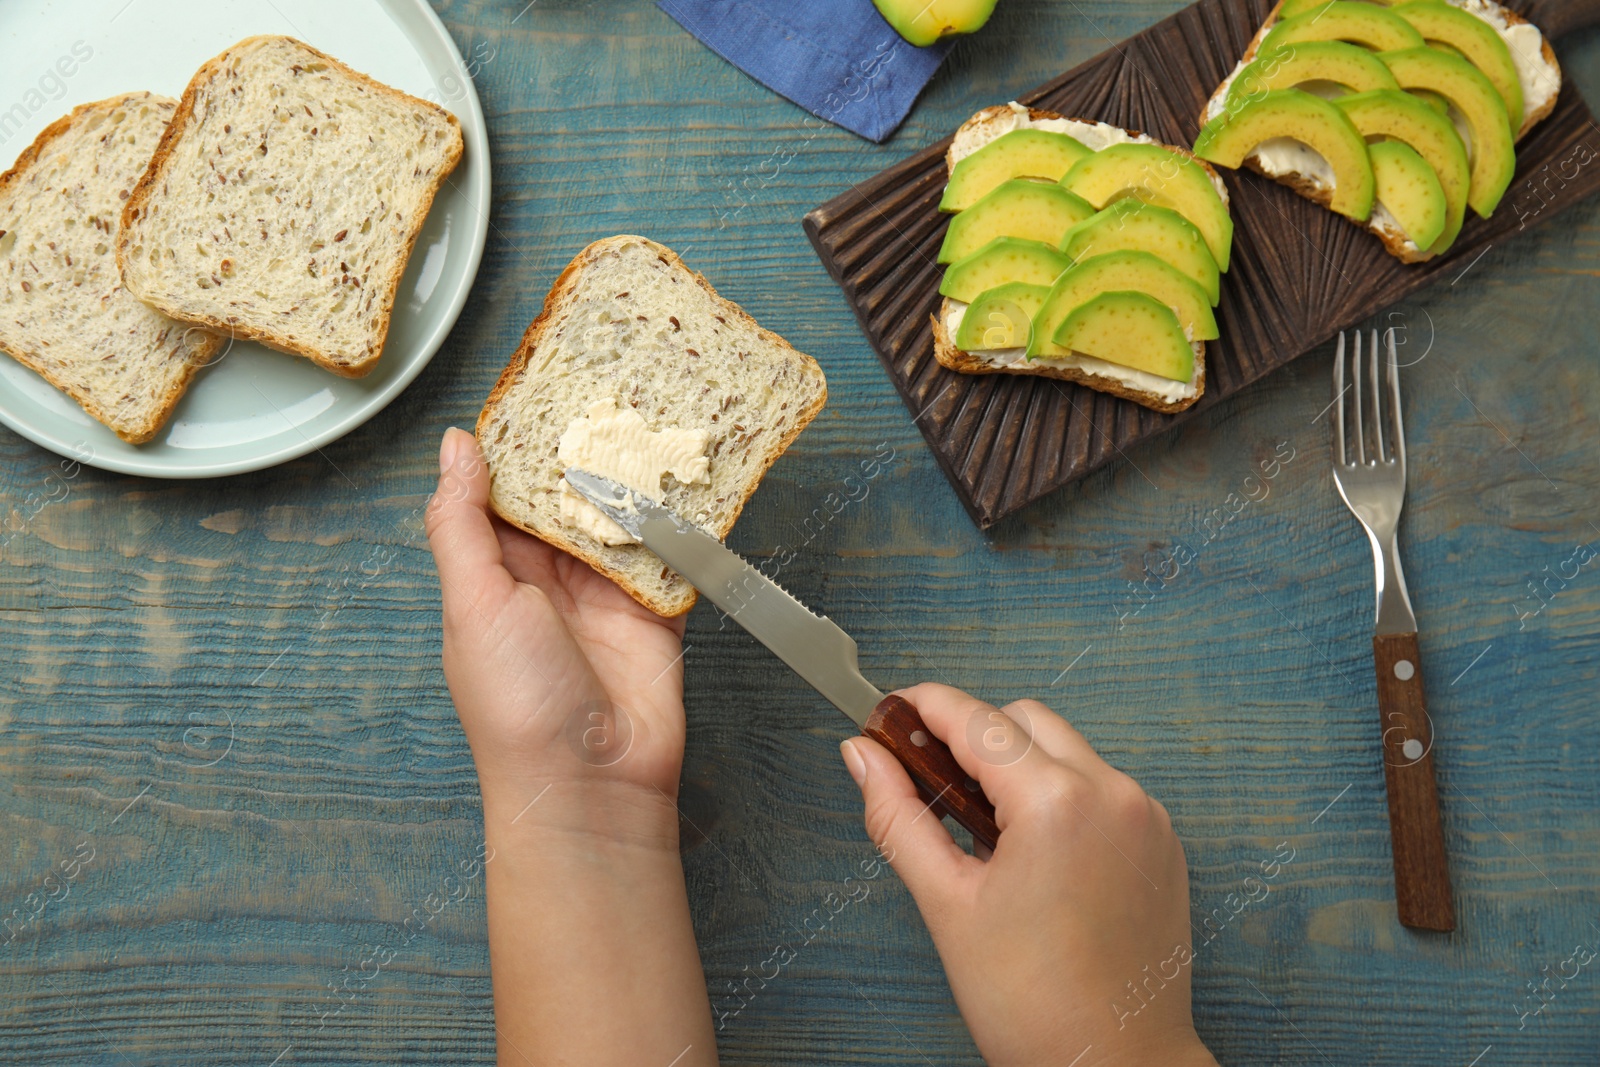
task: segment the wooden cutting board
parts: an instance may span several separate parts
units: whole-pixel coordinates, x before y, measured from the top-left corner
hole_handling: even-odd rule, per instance
[[[1569,77],[1554,112],[1519,144],[1517,178],[1492,219],[1470,218],[1451,252],[1425,265],[1407,266],[1390,257],[1371,234],[1252,172],[1225,172],[1236,227],[1231,269],[1224,279],[1218,316],[1222,336],[1208,347],[1206,392],[1199,404],[1178,416],[1163,415],[1085,387],[1033,377],[956,374],[935,362],[930,318],[939,307],[937,252],[948,220],[935,209],[945,183],[947,138],[811,211],[803,228],[832,277],[838,282],[920,429],[973,519],[982,529],[1109,462],[1140,442],[1164,432],[1442,276],[1455,278],[1489,247],[1542,223],[1600,188],[1600,128]],[[1142,131],[1166,143],[1192,145],[1205,101],[1233,67],[1274,4],[1269,0],[1202,0],[1021,98],[1020,103]],[[1552,36],[1595,20],[1596,0],[1526,0],[1516,5]]]

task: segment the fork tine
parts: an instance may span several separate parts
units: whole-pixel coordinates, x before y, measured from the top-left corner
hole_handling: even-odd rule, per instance
[[[1360,330],[1354,331],[1353,382],[1353,391],[1355,411],[1354,433],[1357,462],[1362,465],[1366,465],[1365,434],[1366,424],[1364,416],[1362,393],[1362,334]]]
[[[1385,449],[1383,426],[1383,406],[1381,402],[1383,387],[1383,380],[1380,376],[1379,356],[1380,348],[1378,331],[1374,328],[1370,337],[1370,365],[1372,418],[1375,449],[1374,462],[1381,464],[1387,461],[1388,455]]]
[[[1345,331],[1341,331],[1338,338],[1334,368],[1334,379],[1336,414],[1336,430],[1335,435],[1337,462],[1342,466],[1346,464],[1345,426],[1345,395],[1348,388],[1345,381],[1346,339]]]
[[[1391,326],[1386,336],[1391,398],[1391,433],[1395,458],[1403,468],[1406,461],[1404,431],[1401,407],[1398,354],[1395,330]]]

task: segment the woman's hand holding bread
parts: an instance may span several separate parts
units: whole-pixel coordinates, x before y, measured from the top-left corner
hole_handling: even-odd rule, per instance
[[[680,623],[657,617],[586,564],[488,515],[489,474],[471,434],[451,429],[442,441],[440,485],[427,510],[426,526],[440,575],[444,607],[444,671],[476,763],[484,797],[491,961],[501,1062],[700,1066],[717,1062],[710,1009],[690,919],[678,844],[676,794],[684,743]]]

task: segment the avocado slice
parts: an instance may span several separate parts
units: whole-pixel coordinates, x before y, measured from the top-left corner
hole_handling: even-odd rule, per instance
[[[1375,186],[1365,139],[1347,117],[1329,101],[1298,89],[1280,89],[1257,97],[1230,117],[1220,117],[1204,126],[1194,147],[1197,154],[1217,164],[1237,169],[1262,142],[1275,138],[1290,138],[1307,145],[1321,155],[1334,171],[1335,183],[1329,208],[1360,223],[1371,216]]]
[[[1387,137],[1409,144],[1434,170],[1445,192],[1447,203],[1447,224],[1444,232],[1435,244],[1426,247],[1433,254],[1443,253],[1454,241],[1462,228],[1470,185],[1470,171],[1466,150],[1452,122],[1413,96],[1403,91],[1378,90],[1339,98],[1332,102],[1348,116],[1357,129],[1366,138]]]
[[[1307,13],[1326,6],[1331,0],[1283,0],[1278,12],[1279,21]],[[1371,0],[1384,6],[1392,6],[1402,0]]]
[[[1525,118],[1524,94],[1516,65],[1506,42],[1492,26],[1466,11],[1438,0],[1413,0],[1394,7],[1393,12],[1414,26],[1428,42],[1446,44],[1462,55],[1490,80],[1501,98],[1513,131],[1520,131]]]
[[[1219,336],[1217,323],[1205,293],[1192,279],[1147,251],[1116,251],[1083,260],[1061,275],[1055,282],[1033,321],[1032,339],[1028,347],[1028,358],[1065,356],[1069,351],[1051,340],[1072,312],[1102,293],[1117,291],[1146,293],[1173,310],[1190,340],[1211,340]]]
[[[958,327],[955,343],[958,348],[969,351],[1027,348],[1031,341],[1032,322],[1050,291],[1050,286],[1019,282],[1002,284],[980,294],[968,307]]]
[[[969,303],[985,291],[1010,282],[1022,282],[1048,286],[1071,265],[1070,260],[1051,246],[1035,241],[1006,237],[994,239],[977,251],[951,265],[946,271],[939,291],[943,296]]]
[[[1070,228],[1095,214],[1095,209],[1086,201],[1055,183],[1023,179],[1014,179],[1003,183],[952,219],[938,256],[938,263],[952,263],[970,254],[997,237],[1018,237],[1036,240],[1057,246]]]
[[[1408,89],[1409,94],[1422,101],[1441,115],[1448,117],[1450,110],[1450,102],[1438,93],[1424,89]]]
[[[1195,281],[1205,294],[1210,304],[1215,307],[1220,297],[1220,273],[1203,236],[1189,221],[1175,211],[1131,198],[1113,202],[1104,210],[1069,230],[1058,247],[1076,264],[1095,256],[1118,251],[1139,251],[1153,254]]]
[[[1129,291],[1114,291],[1100,294],[1071,312],[1056,333],[1053,341],[1061,348],[1173,380],[1187,382],[1194,377],[1194,352],[1172,309],[1146,293]]]
[[[957,212],[970,207],[1002,183],[1018,177],[1034,177],[1054,182],[1060,179],[1076,162],[1092,154],[1089,148],[1068,135],[1026,127],[1004,134],[959,161],[954,167],[939,206],[941,212]]]
[[[1415,150],[1403,142],[1390,140],[1369,145],[1369,151],[1376,181],[1377,199],[1396,220],[1409,238],[1420,248],[1430,248],[1444,232],[1448,219],[1447,199],[1435,171]]]
[[[1310,81],[1332,82],[1353,92],[1399,88],[1394,76],[1383,62],[1367,49],[1340,41],[1308,41],[1266,54],[1259,54],[1231,83],[1224,115],[1232,114],[1255,97],[1272,90],[1294,87]]]
[[[1379,58],[1390,68],[1403,88],[1433,92],[1445,97],[1464,117],[1471,137],[1469,151],[1471,174],[1468,202],[1479,216],[1488,218],[1500,202],[1514,177],[1516,161],[1513,134],[1501,97],[1487,77],[1468,61],[1427,46],[1420,48],[1379,54]]]
[[[1190,221],[1202,234],[1221,272],[1228,269],[1233,227],[1228,208],[1218,192],[1207,169],[1188,157],[1160,145],[1137,143],[1113,144],[1082,159],[1061,180],[1061,184],[1102,210],[1112,202],[1129,197],[1176,211]]]
[[[1421,46],[1425,43],[1420,33],[1407,21],[1383,7],[1354,0],[1335,0],[1300,15],[1278,21],[1263,39],[1259,51],[1265,53],[1303,42],[1337,40],[1361,45],[1376,51],[1389,51]]]
[[[947,37],[973,33],[987,23],[997,0],[874,0],[877,9],[902,38],[914,46],[925,47]]]

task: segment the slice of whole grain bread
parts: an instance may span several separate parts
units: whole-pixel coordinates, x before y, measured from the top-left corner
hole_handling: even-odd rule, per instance
[[[178,103],[168,98],[141,91],[83,105],[46,128],[0,180],[0,349],[46,378],[127,442],[144,443],[160,430],[183,395],[196,368],[212,360],[223,342],[216,334],[175,321],[140,302],[123,286],[113,252],[124,202],[145,169]]]
[[[344,377],[361,377],[373,369],[383,349],[399,282],[435,194],[462,156],[463,140],[456,118],[444,109],[381,84],[294,38],[260,35],[240,42],[202,66],[191,81],[145,175],[128,199],[116,252],[125,282],[137,296],[175,318],[200,323],[303,356]]]
[[[590,244],[561,273],[488,399],[475,429],[492,476],[491,506],[504,520],[588,562],[651,610],[669,617],[686,613],[696,601],[696,590],[641,544],[606,545],[562,520],[559,486],[565,467],[557,452],[563,434],[596,403],[610,400],[641,415],[651,430],[708,431],[709,482],[688,484],[664,476],[657,498],[684,518],[723,539],[767,470],[826,403],[826,382],[817,363],[756,323],[666,248],[639,236],[620,235]]]

